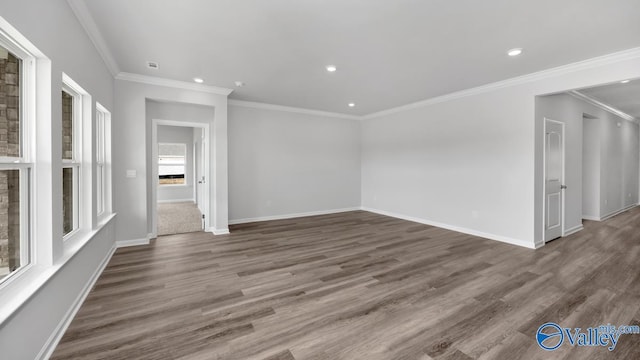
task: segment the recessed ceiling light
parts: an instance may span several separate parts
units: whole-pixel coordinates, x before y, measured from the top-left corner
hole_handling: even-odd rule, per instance
[[[245,84],[241,81],[235,81],[235,86],[238,87],[243,87]]]
[[[626,80],[620,81],[620,83],[625,84],[630,82],[630,80],[628,79]]]
[[[523,50],[522,48],[512,48],[514,49],[510,49],[507,53],[508,55],[513,57],[522,54]]]
[[[194,82],[198,83],[202,83],[205,81],[201,78],[195,77],[197,78],[192,79],[194,80]]]
[[[335,65],[327,65],[326,68],[327,71],[330,72],[335,72],[337,69]]]
[[[348,106],[351,107],[355,107],[355,103],[349,103]]]

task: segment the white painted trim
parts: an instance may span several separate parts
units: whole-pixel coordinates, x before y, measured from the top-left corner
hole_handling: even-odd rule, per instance
[[[596,216],[584,215],[582,215],[582,219],[586,220],[595,221],[601,221],[601,218]]]
[[[120,72],[114,77],[118,80],[136,82],[151,85],[168,87],[172,88],[196,91],[222,95],[228,96],[234,90],[225,88],[199,84],[183,81],[169,79],[125,72]]]
[[[326,117],[337,118],[352,120],[363,120],[362,116],[346,114],[316,110],[294,107],[285,106],[270,104],[237,100],[230,99],[228,103],[229,106],[233,106],[249,108],[269,110],[287,112]]]
[[[564,230],[564,235],[563,237],[569,236],[580,231],[584,229],[583,225],[581,224],[579,225],[574,227],[566,230]]]
[[[230,234],[230,232],[228,228],[226,229],[219,229],[211,228],[210,227],[209,232],[211,232],[215,235],[225,235]]]
[[[158,147],[154,145],[158,144],[158,126],[162,125],[167,126],[172,126],[192,128],[198,128],[202,129],[204,136],[203,140],[205,144],[205,149],[203,154],[205,167],[204,174],[210,174],[210,166],[213,165],[210,160],[210,152],[211,140],[209,123],[183,121],[177,120],[152,119],[152,136],[151,147],[152,159],[158,159]],[[151,206],[152,228],[153,238],[157,238],[158,220],[157,208],[158,198],[158,188],[159,186],[157,181],[152,182]],[[212,213],[210,205],[210,185],[203,187],[204,194],[203,195],[204,202],[203,207],[205,210],[203,214],[205,216],[204,227],[206,230],[212,222]],[[158,166],[157,161],[152,161],[152,179],[158,179]],[[210,180],[207,180],[208,183],[213,184]],[[195,202],[193,198],[189,200]],[[194,186],[196,185],[194,180]]]
[[[471,229],[465,228],[424,219],[386,211],[367,207],[362,207],[362,210],[382,215],[396,218],[432,226],[475,236],[498,241],[527,248],[534,249],[541,245],[530,243],[526,241],[483,232]]]
[[[444,102],[488,92],[504,88],[532,82],[548,78],[566,74],[632,59],[640,58],[640,47],[638,47],[577,62],[520,76],[476,87],[463,90],[440,96],[416,102],[365,115],[363,119],[367,120],[404,111],[415,109]]]
[[[159,200],[156,202],[161,203],[177,203],[186,202],[190,202],[195,204],[195,200],[192,198],[188,198],[190,199],[175,199],[163,200]]]
[[[98,28],[94,19],[83,0],[66,0],[81,25],[85,31],[101,57],[109,71],[114,77],[120,72],[119,67],[111,51]]]
[[[150,244],[150,240],[147,236],[147,238],[136,239],[126,240],[120,240],[116,241],[116,244],[117,248],[129,247],[133,246],[148,245]]]
[[[636,203],[625,208],[623,208],[619,210],[614,211],[601,217],[601,221],[604,221],[613,217],[629,210],[638,206]]]
[[[289,214],[270,216],[251,218],[238,219],[234,220],[229,220],[229,225],[257,222],[277,220],[288,219],[303,217],[323,215],[333,214],[345,212],[361,210],[361,207],[354,207],[348,208],[326,210],[310,212]]]
[[[615,108],[600,101],[594,98],[580,92],[581,91],[573,90],[568,93],[574,97],[606,111],[612,114],[622,118],[629,121],[636,122],[637,120],[635,117]]]
[[[117,248],[114,243],[114,245],[87,282],[57,326],[43,346],[36,358],[45,360],[50,358],[61,339],[75,316],[81,307],[91,290],[106,267]]]

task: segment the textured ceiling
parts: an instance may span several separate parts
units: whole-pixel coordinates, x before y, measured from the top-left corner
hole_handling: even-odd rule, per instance
[[[640,46],[640,2],[636,0],[483,0],[214,0],[83,0],[120,71],[187,81],[200,76],[209,85],[235,89],[230,98],[358,115],[366,114],[513,77]],[[512,59],[505,52],[515,47],[524,47],[524,54]],[[151,70],[146,67],[147,60],[159,62],[160,70]],[[324,67],[333,63],[339,70],[328,74]],[[243,81],[247,85],[236,89],[234,81]],[[353,109],[346,105],[351,102],[357,103]]]

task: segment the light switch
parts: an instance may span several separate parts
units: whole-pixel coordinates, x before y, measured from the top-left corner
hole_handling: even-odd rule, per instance
[[[136,170],[127,170],[126,173],[126,177],[129,178],[135,178],[137,177],[137,173]]]

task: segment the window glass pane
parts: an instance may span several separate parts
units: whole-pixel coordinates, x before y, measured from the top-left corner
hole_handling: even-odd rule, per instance
[[[20,220],[20,170],[0,170],[0,280],[23,265],[21,258],[21,251],[26,253],[28,249],[21,249]]]
[[[105,149],[104,148],[104,114],[102,111],[98,110],[96,114],[96,159],[98,163],[104,162],[104,153]]]
[[[21,101],[20,96],[21,92],[20,85],[21,60],[0,45],[0,156],[9,157],[21,157],[20,150],[21,150],[20,141],[20,107]]]
[[[167,185],[186,184],[185,177],[186,151],[186,144],[174,144],[160,143],[158,153],[158,163],[159,185]]]
[[[73,96],[62,90],[62,122],[63,128],[62,149],[63,159],[73,159]]]
[[[104,190],[104,168],[102,165],[98,165],[97,168],[97,214],[102,214],[104,211]]]
[[[74,182],[73,177],[74,168],[63,168],[63,225],[64,235],[66,235],[73,231],[75,227],[74,220]]]

